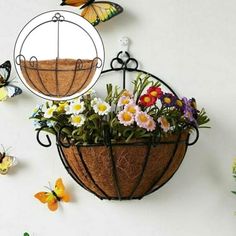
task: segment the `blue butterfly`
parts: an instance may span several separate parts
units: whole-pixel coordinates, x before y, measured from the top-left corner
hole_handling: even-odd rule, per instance
[[[11,72],[11,65],[10,61],[7,61],[1,65],[0,66],[0,101],[4,101],[8,99],[9,98],[13,97],[22,93],[22,90],[18,87],[11,84],[9,80]]]

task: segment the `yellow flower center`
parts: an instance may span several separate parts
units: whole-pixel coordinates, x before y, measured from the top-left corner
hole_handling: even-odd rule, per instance
[[[166,98],[165,96],[164,101],[166,104],[170,104],[171,103],[171,99],[167,97]]]
[[[131,107],[128,107],[127,111],[133,114],[136,113],[136,110],[134,106],[129,106]]]
[[[152,91],[150,94],[154,97],[157,97],[158,93],[156,91]]]
[[[129,113],[125,112],[123,115],[123,120],[129,122],[127,121],[131,121],[132,117]]]
[[[177,100],[176,102],[177,106],[182,107],[183,105],[182,101],[181,100]]]
[[[81,110],[82,106],[80,104],[76,104],[73,106],[74,110],[78,111]]]
[[[81,121],[81,117],[79,116],[76,116],[72,117],[72,122],[75,123],[80,123]]]
[[[146,123],[148,120],[147,116],[143,114],[142,113],[139,117],[140,121],[144,123]]]
[[[106,111],[107,107],[107,106],[103,104],[99,104],[98,106],[98,110],[103,112]]]
[[[152,100],[148,97],[145,97],[144,100],[144,102],[148,103]]]
[[[130,101],[130,99],[129,98],[125,98],[122,102],[123,105],[125,105],[129,103]]]

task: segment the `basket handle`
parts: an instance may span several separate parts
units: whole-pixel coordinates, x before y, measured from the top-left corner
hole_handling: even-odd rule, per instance
[[[38,129],[36,137],[39,144],[44,147],[50,147],[52,144],[51,140],[49,136],[50,135],[46,135],[46,136],[48,143],[48,144],[43,143],[40,139],[40,135],[41,131],[42,131],[46,128],[48,127],[46,126],[42,126],[42,127]],[[56,133],[55,129],[54,132]]]
[[[61,141],[61,137],[63,136],[62,133],[65,128],[67,128],[71,129],[71,127],[67,126],[62,126],[59,130],[56,135],[57,139],[57,143],[63,147],[66,148],[72,147],[70,146],[72,145],[68,137],[64,137],[66,138],[66,143]]]
[[[196,133],[195,138],[192,142],[189,142],[189,137],[188,139],[187,142],[188,147],[189,146],[193,146],[196,142],[197,144],[197,142],[199,138],[199,129],[197,128],[198,127],[192,124],[190,125],[191,127],[191,129],[192,127],[195,132]],[[189,136],[190,137],[191,134],[189,134]]]

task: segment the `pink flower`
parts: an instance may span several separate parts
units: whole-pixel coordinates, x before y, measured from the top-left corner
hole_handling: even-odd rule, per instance
[[[152,119],[150,119],[147,125],[147,129],[146,127],[147,131],[153,132],[151,131],[154,131],[156,128],[156,124],[154,120]]]
[[[150,120],[152,120],[152,117],[150,116],[145,112],[144,112],[141,111],[137,113],[135,117],[135,120],[136,122],[139,127],[147,129],[148,123],[149,125]]]
[[[134,100],[127,96],[121,96],[118,101],[118,106],[121,107],[119,106],[124,106],[130,103],[134,102]]]
[[[164,132],[167,132],[171,129],[170,124],[164,116],[158,118],[158,121],[161,125],[161,129],[162,128]]]
[[[134,123],[134,115],[130,112],[124,110],[118,113],[118,118],[119,122],[125,126],[128,126]]]
[[[133,114],[134,115],[140,111],[141,110],[139,106],[138,106],[134,103],[130,103],[126,105],[125,104],[124,110],[129,112]]]

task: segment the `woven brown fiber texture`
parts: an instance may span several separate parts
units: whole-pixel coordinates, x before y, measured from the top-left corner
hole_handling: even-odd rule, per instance
[[[160,144],[156,146],[152,146],[150,150],[150,155],[147,156],[148,145],[138,146],[131,144],[127,146],[114,146],[112,147],[116,172],[117,172],[117,181],[120,191],[121,198],[130,198],[131,194],[135,198],[140,198],[155,188],[159,187],[169,180],[179,167],[184,157],[186,150],[186,142],[181,142],[177,144],[173,143],[164,144]],[[79,149],[75,146],[68,148],[63,148],[64,155],[68,163],[78,178],[85,186],[93,191],[102,198],[106,198],[102,192],[102,191],[110,198],[118,198],[118,194],[114,180],[113,172],[114,173],[112,162],[109,153],[109,148],[105,146],[87,147],[80,147]],[[163,138],[161,142],[174,142],[178,140],[178,135],[172,135],[167,138]],[[180,141],[186,141],[188,138],[188,132],[183,132],[180,136]],[[146,166],[144,169],[145,159],[147,157]]]
[[[27,83],[30,87],[38,92],[43,94],[47,96],[55,96],[59,97],[66,96],[70,96],[83,90],[91,81],[95,73],[97,64],[96,60],[81,60],[81,64],[78,64],[76,71],[75,69],[77,60],[71,59],[58,59],[57,64],[58,62],[57,70],[64,70],[62,71],[57,71],[57,77],[56,74],[56,60],[46,60],[38,61],[38,67],[35,61],[34,67],[31,66],[32,62],[26,61],[21,61],[20,65],[21,67],[22,73]]]

